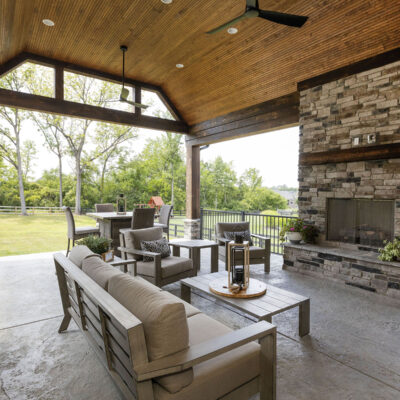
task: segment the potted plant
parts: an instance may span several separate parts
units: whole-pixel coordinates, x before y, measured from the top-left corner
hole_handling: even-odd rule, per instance
[[[296,219],[298,218],[294,219],[290,219],[282,228],[280,232],[280,238],[281,242],[284,242],[286,237],[291,243],[295,244],[299,244],[301,242],[302,236],[302,232],[304,224],[304,221],[301,219]]]
[[[88,236],[83,238],[77,241],[77,244],[86,246],[93,252],[102,256],[103,260],[105,260],[109,261],[109,251],[112,240],[107,238],[94,235],[90,235]]]
[[[393,241],[393,242],[388,241],[384,241],[385,246],[384,248],[380,248],[379,251],[380,255],[378,257],[380,260],[385,261],[397,261],[400,257],[400,240],[397,236]]]

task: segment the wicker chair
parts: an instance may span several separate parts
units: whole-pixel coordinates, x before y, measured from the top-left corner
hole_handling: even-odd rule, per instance
[[[249,231],[250,229],[248,220],[243,222],[225,223],[217,223],[215,235],[217,243],[219,244],[219,249],[218,251],[219,259],[225,262],[226,270],[228,269],[227,260],[227,254],[228,246],[225,245],[231,240],[225,237],[225,232],[232,232]],[[264,264],[264,271],[269,274],[270,270],[270,247],[271,243],[270,238],[254,234],[250,234],[251,237],[255,238],[261,242],[263,242],[263,247],[259,247],[252,245],[250,247],[250,264]]]
[[[114,205],[111,203],[107,203],[103,204],[95,204],[95,209],[97,213],[112,212],[114,212]]]
[[[67,251],[66,255],[68,256],[70,249],[70,243],[72,239],[72,248],[75,244],[75,241],[90,235],[100,235],[100,231],[99,228],[93,227],[82,227],[76,228],[73,214],[70,207],[63,207],[66,215],[68,227],[68,242]]]
[[[154,221],[155,209],[153,208],[134,208],[131,223],[131,229],[140,229],[152,227],[154,226]]]
[[[163,228],[162,229],[165,234],[166,232],[168,241],[169,241],[169,225],[171,214],[173,209],[173,205],[163,205],[160,209],[159,221],[158,223],[154,223],[154,226]]]

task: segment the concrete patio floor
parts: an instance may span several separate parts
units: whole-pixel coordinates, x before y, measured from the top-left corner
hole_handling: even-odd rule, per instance
[[[302,399],[307,400],[399,400],[400,394],[400,302],[331,281],[325,281],[281,270],[282,256],[273,255],[271,275],[264,274],[261,266],[251,266],[252,275],[271,284],[311,297],[311,334],[303,338],[298,337],[298,309],[291,310],[274,317],[273,322],[278,326],[278,364],[277,399],[282,400]],[[77,327],[72,325],[66,333],[57,334],[62,312],[51,253],[0,258],[0,399],[53,399],[99,399],[123,399]],[[227,310],[209,300],[194,294],[191,302],[198,308],[229,326],[236,329],[251,323],[248,319]],[[201,274],[209,272],[209,252],[203,250]],[[164,287],[179,296],[179,284]]]

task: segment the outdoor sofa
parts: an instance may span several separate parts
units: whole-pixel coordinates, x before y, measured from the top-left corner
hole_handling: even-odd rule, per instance
[[[247,399],[259,391],[261,400],[275,399],[276,366],[276,327],[264,321],[234,331],[203,313],[191,305],[139,277],[132,277],[105,263],[85,246],[78,246],[72,249],[69,259],[59,252],[54,257],[64,314],[59,333],[66,330],[72,318],[88,340],[126,399],[153,400],[179,400]]]

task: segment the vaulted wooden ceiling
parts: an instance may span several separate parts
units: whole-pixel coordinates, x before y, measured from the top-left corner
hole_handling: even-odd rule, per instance
[[[131,78],[161,86],[189,124],[193,124],[294,92],[298,82],[400,46],[400,0],[259,0],[260,8],[310,16],[302,29],[290,28],[259,19],[241,21],[237,24],[238,34],[229,36],[225,31],[209,36],[205,32],[241,14],[245,6],[245,0],[175,0],[168,6],[158,0],[73,0],[0,0],[0,64],[25,51],[117,74],[121,74],[121,54],[119,48],[121,44],[127,44],[127,75]],[[41,22],[45,17],[55,21],[55,27],[47,27]],[[180,70],[174,66],[179,62],[186,67]]]

